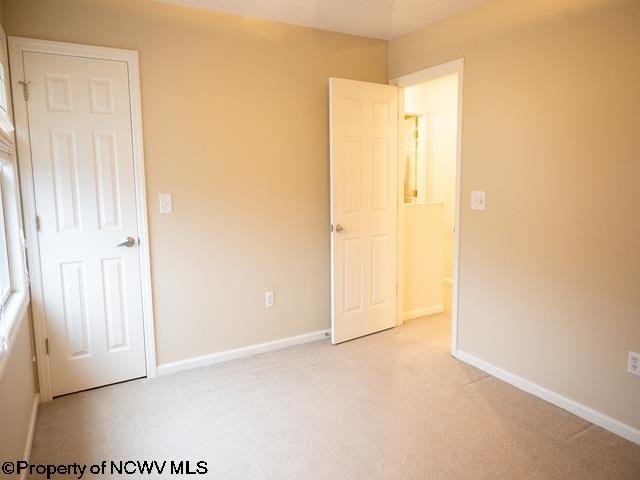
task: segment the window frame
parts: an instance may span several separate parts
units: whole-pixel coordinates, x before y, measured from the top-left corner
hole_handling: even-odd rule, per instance
[[[3,171],[4,163],[0,158],[0,282],[6,274],[8,280],[7,284],[0,283],[0,311],[1,313],[12,292],[12,281],[8,243],[4,204],[3,193]]]
[[[9,76],[7,38],[0,25],[0,189],[1,205],[0,220],[4,234],[0,240],[1,248],[5,250],[9,275],[9,291],[0,292],[0,349],[0,378],[2,377],[16,337],[28,315],[29,294],[24,235],[23,231],[20,189],[16,151],[16,141],[12,117],[12,99],[9,84],[10,80]],[[1,272],[4,267],[0,267]]]
[[[16,143],[13,136],[14,128],[14,124],[11,115],[11,93],[9,87],[9,68],[8,59],[7,36],[0,25],[0,129],[4,135],[10,139],[12,144]]]

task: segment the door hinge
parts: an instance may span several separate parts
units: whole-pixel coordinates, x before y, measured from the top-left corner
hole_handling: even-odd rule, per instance
[[[37,214],[35,218],[35,222],[36,230],[39,231],[40,231],[40,219],[38,215]]]
[[[49,354],[49,340],[47,337],[45,340],[45,351],[48,356]]]
[[[29,81],[19,81],[18,83],[22,85],[23,90],[23,94],[25,101],[28,101],[30,97],[29,86],[31,82]]]
[[[416,128],[416,130],[414,130],[414,138],[417,138],[415,139],[419,138],[419,132]]]
[[[334,230],[334,228],[333,224],[330,224],[330,232],[332,233]]]

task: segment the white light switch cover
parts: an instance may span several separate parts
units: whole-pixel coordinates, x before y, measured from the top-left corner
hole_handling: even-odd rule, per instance
[[[171,214],[172,212],[172,198],[171,194],[165,193],[163,194],[159,194],[159,201],[160,213],[163,214]]]
[[[486,208],[485,191],[471,191],[471,210],[485,210]]]
[[[270,308],[274,307],[275,303],[275,296],[273,291],[267,291],[269,292],[265,292],[265,307]]]

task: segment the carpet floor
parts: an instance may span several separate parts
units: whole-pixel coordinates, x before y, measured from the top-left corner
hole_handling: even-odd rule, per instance
[[[449,354],[449,319],[443,314],[409,322],[401,327],[335,346],[321,341],[150,380],[138,380],[62,397],[42,406],[37,424],[31,463],[98,463],[104,460],[186,460],[207,462],[207,474],[190,478],[278,480],[425,479],[572,479],[589,480],[640,479],[640,447],[452,358]],[[90,476],[87,472],[83,478],[155,478],[159,475],[118,475]]]

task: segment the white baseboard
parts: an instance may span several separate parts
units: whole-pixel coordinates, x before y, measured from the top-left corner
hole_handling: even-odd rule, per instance
[[[455,355],[458,359],[479,369],[522,390],[570,412],[594,424],[637,444],[640,444],[640,430],[619,421],[607,415],[547,389],[471,355],[459,349]]]
[[[448,277],[442,277],[443,284],[449,286],[453,286],[453,279]]]
[[[34,396],[30,418],[22,459],[28,462],[30,459],[33,442],[37,420],[40,398],[38,392]],[[27,472],[23,471],[21,478],[22,479],[26,478]]]
[[[435,305],[427,307],[404,312],[403,317],[403,321],[411,320],[413,319],[440,313],[444,311],[444,306],[440,304],[441,305]]]
[[[157,374],[161,376],[218,363],[230,360],[251,356],[292,346],[311,342],[329,338],[329,330],[318,331],[268,342],[248,346],[224,351],[170,363],[162,364],[157,367]]]

